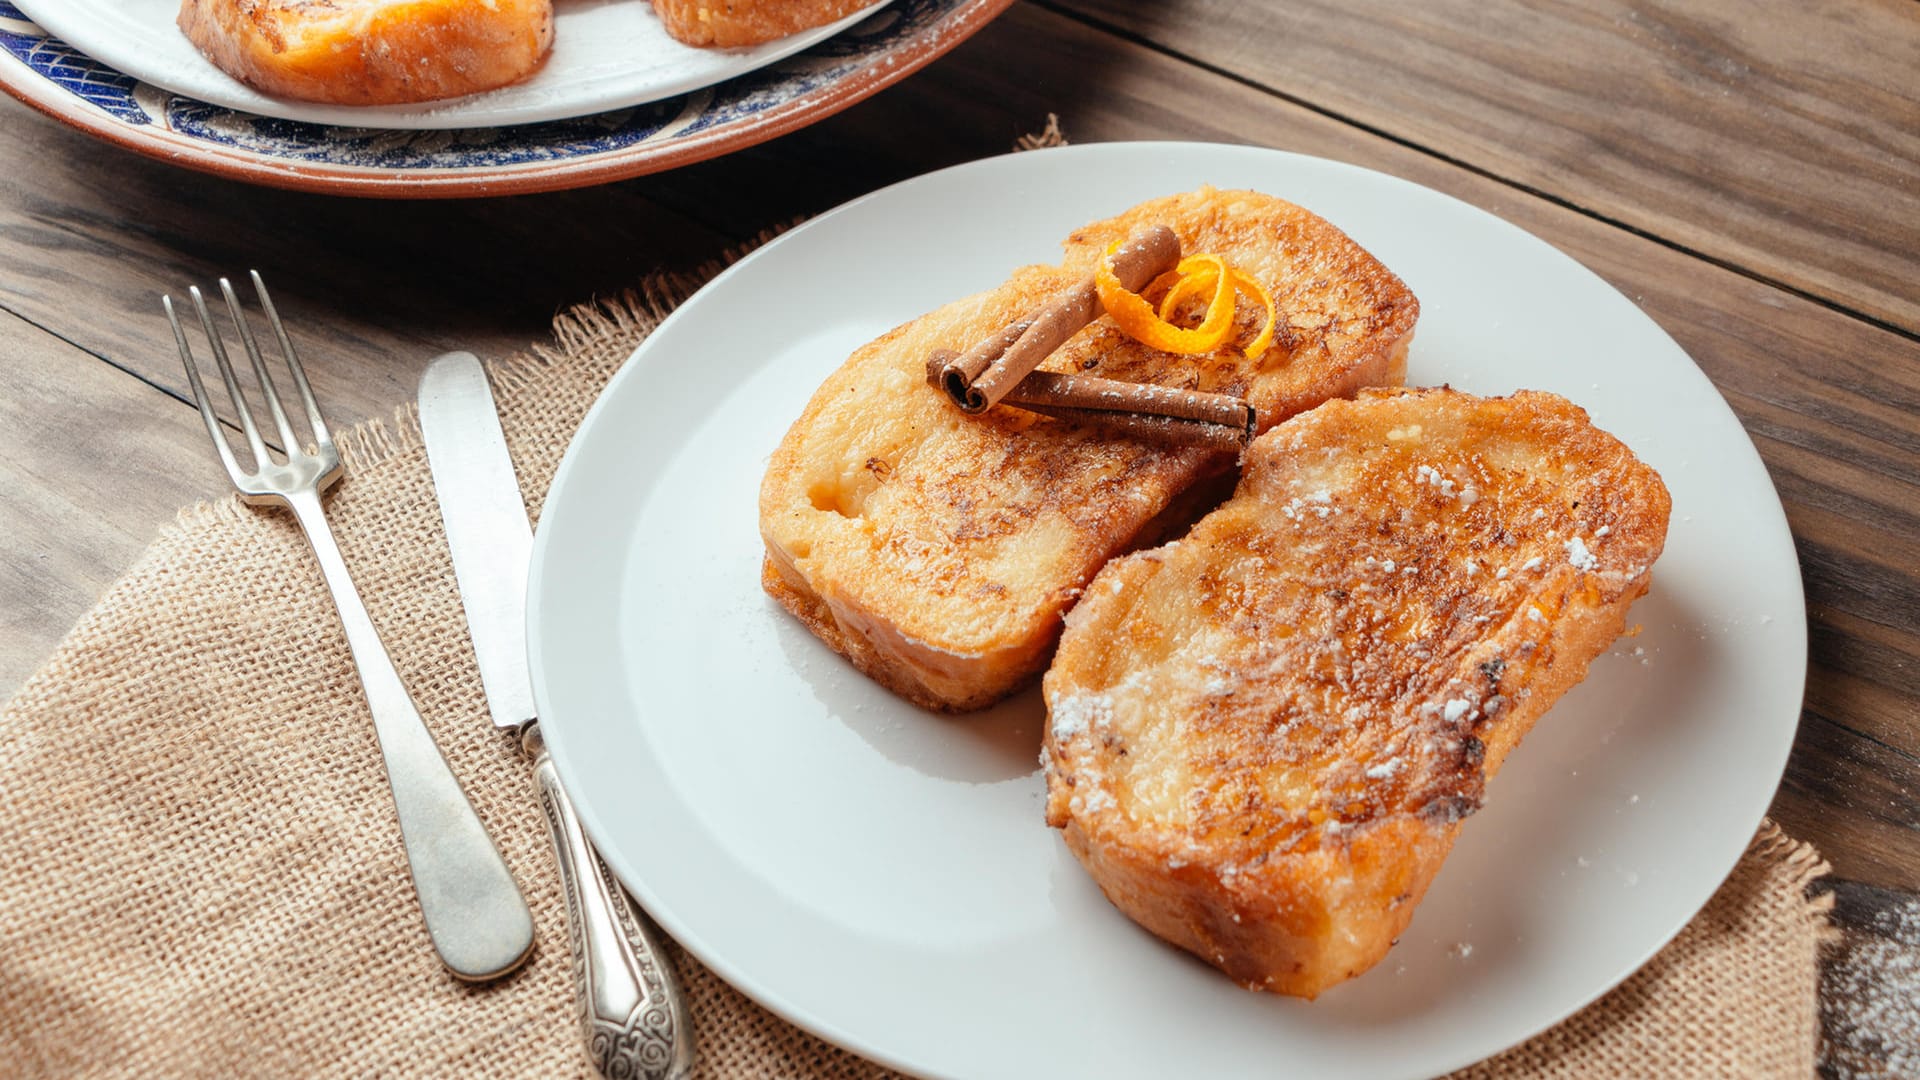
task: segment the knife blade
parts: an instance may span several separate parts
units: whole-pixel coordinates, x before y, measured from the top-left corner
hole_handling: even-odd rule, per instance
[[[470,353],[450,353],[433,360],[420,381],[419,414],[430,467],[489,710],[495,725],[522,730],[522,747],[533,760],[534,787],[547,819],[565,899],[584,1036],[590,1058],[602,1076],[665,1080],[687,1076],[693,1064],[692,1029],[684,998],[664,952],[587,838],[540,737],[526,651],[526,590],[533,536],[487,377],[481,363]]]
[[[484,692],[495,726],[516,729],[536,718],[527,663],[525,600],[533,537],[488,381],[478,360],[469,353],[450,353],[430,363],[420,382],[419,416],[463,607],[466,612]]]

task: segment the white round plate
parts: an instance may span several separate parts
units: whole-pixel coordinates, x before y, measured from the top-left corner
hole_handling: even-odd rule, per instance
[[[647,0],[556,0],[554,49],[541,69],[523,83],[476,95],[419,105],[362,107],[300,102],[262,94],[226,74],[207,60],[175,25],[180,0],[14,0],[36,24],[91,57],[137,80],[199,101],[260,116],[353,128],[428,130],[498,127],[577,117],[655,101],[725,81],[787,57],[873,14],[886,0],[836,22],[748,49],[704,49],[684,45],[669,36]]]
[[[1449,1071],[1511,1046],[1579,1009],[1634,971],[1700,909],[1745,849],[1775,790],[1796,728],[1807,649],[1797,562],[1779,501],[1751,443],[1713,386],[1664,332],[1603,280],[1534,236],[1453,198],[1362,168],[1262,149],[1192,144],[1105,144],[1013,155],[922,176],[849,204],[771,243],[688,300],[634,355],[587,417],[556,476],[538,531],[529,601],[534,690],[559,769],[610,864],[664,928],[745,993],[801,1026],[889,1065],[939,1076],[1153,1077],[1265,1074],[1412,1077]],[[946,301],[997,284],[1013,266],[1058,259],[1058,242],[1076,227],[1148,198],[1209,184],[1269,191],[1322,213],[1402,275],[1423,303],[1408,379],[1494,394],[1535,387],[1571,397],[1663,474],[1673,494],[1672,530],[1651,591],[1629,617],[1645,631],[1618,642],[1509,759],[1400,943],[1377,968],[1310,1003],[1250,992],[1138,929],[1107,903],[1042,818],[1041,703],[1032,692],[983,714],[948,718],[909,707],[858,674],[760,593],[756,492],[769,453],[816,386],[857,344]]]

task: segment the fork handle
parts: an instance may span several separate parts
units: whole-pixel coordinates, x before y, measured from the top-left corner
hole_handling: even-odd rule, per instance
[[[587,838],[541,739],[537,723],[528,726],[522,745],[534,758],[535,787],[551,833],[564,896],[574,960],[576,995],[589,1056],[601,1076],[613,1080],[679,1080],[691,1072],[694,1056],[690,1014],[667,956]]]
[[[287,502],[302,525],[336,605],[374,723],[419,904],[435,950],[452,974],[470,982],[503,976],[520,966],[532,949],[532,915],[509,870],[420,715],[355,588],[328,523],[317,491],[291,494]]]

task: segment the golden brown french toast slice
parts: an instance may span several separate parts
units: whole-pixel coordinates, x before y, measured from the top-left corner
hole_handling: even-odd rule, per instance
[[[1117,908],[1252,988],[1309,997],[1376,964],[1403,930],[1491,777],[1523,735],[1619,633],[1663,546],[1671,501],[1658,475],[1562,397],[1532,391],[1492,400],[1446,389],[1369,392],[1301,414],[1254,441],[1236,494],[1179,541],[1110,562],[1073,611],[1043,688],[1051,716],[1044,749],[1049,819]]]
[[[653,0],[653,7],[671,36],[683,43],[700,47],[741,47],[757,45],[838,20],[876,2],[872,0]]]
[[[1400,383],[1418,306],[1402,281],[1332,225],[1293,204],[1256,192],[1207,189],[1151,201],[1069,236],[1061,266],[1026,266],[997,288],[944,306],[862,346],[818,389],[771,458],[759,497],[766,590],[865,673],[916,703],[949,711],[981,707],[1005,695],[1043,669],[1058,637],[1062,614],[1101,565],[1187,506],[1202,482],[1232,466],[1231,453],[1157,445],[998,405],[975,417],[963,414],[926,380],[926,359],[936,349],[960,351],[1026,315],[1059,290],[1086,277],[1109,246],[1146,225],[1172,227],[1187,252],[1214,251],[1255,277],[1276,301],[1279,327],[1274,346],[1254,362],[1234,343],[1195,357],[1163,353],[1124,336],[1103,316],[1052,354],[1041,370],[1084,372],[1116,379],[1243,395],[1255,405],[1262,426],[1362,386]],[[1243,303],[1232,343],[1252,339],[1265,314]]]
[[[537,71],[550,49],[553,33],[551,0],[183,0],[177,23],[189,39],[220,69],[264,93],[296,100],[358,106],[418,103],[484,91],[516,83]]]

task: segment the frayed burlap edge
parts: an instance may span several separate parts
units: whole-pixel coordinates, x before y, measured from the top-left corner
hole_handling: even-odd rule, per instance
[[[1832,919],[1836,898],[1832,892],[1818,887],[1820,881],[1831,873],[1831,865],[1811,843],[1790,838],[1771,818],[1764,819],[1742,858],[1756,858],[1783,866],[1792,875],[1792,883],[1807,898],[1803,914],[1823,944],[1830,944],[1841,938],[1842,932]]]
[[[1050,112],[1047,117],[1047,123],[1041,131],[1024,135],[1015,140],[1013,147],[1015,151],[1026,151],[1064,146],[1069,143],[1061,131],[1058,115]]]

